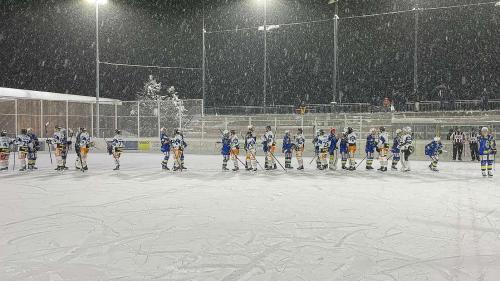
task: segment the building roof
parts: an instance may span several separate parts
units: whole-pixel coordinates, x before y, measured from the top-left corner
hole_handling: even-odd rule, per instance
[[[22,99],[39,100],[62,101],[66,101],[88,103],[96,103],[96,97],[76,95],[47,92],[35,91],[29,90],[8,88],[4,88],[0,87],[0,99]],[[121,101],[116,99],[100,98],[98,102],[105,104],[121,104]]]

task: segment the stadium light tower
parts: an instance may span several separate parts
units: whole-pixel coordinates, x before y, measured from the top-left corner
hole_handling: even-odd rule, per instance
[[[107,4],[108,0],[86,0],[87,2],[95,5],[95,10],[96,38],[96,134],[98,138],[100,135],[100,103],[99,98],[100,100],[100,68],[99,70],[100,65],[99,50],[99,6]],[[93,136],[93,131],[92,134]]]

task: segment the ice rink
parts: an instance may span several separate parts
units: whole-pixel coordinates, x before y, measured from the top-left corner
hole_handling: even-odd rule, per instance
[[[40,156],[39,171],[27,173],[9,171],[0,175],[0,280],[86,281],[105,280],[282,280],[286,281],[303,280],[432,280],[500,280],[500,173],[494,178],[481,178],[478,162],[440,163],[440,173],[428,171],[428,162],[413,162],[411,173],[394,172],[360,171],[319,172],[309,165],[304,172],[295,171],[221,172],[221,156],[186,156],[186,166],[190,169],[182,172],[162,172],[160,167],[161,155],[128,153],[122,157],[122,171],[112,171],[114,161],[107,155],[94,153],[89,156],[89,172],[83,173],[73,170],[62,172],[54,171],[46,154]],[[75,155],[70,155],[71,165]]]

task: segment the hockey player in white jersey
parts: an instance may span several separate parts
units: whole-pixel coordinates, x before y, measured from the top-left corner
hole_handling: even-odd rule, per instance
[[[403,134],[400,140],[401,157],[402,169],[403,172],[407,172],[411,170],[409,160],[410,155],[414,152],[413,140],[412,135],[412,131],[410,127],[405,127],[403,130]]]
[[[320,165],[319,170],[324,170],[328,168],[327,158],[329,146],[329,140],[323,129],[320,129],[317,141],[318,149],[319,152],[318,157],[320,161]]]
[[[298,165],[298,170],[302,170],[304,169],[303,162],[303,154],[305,147],[305,138],[303,134],[303,130],[302,128],[298,128],[297,130],[297,134],[294,138],[293,146],[295,151],[297,161]]]
[[[52,139],[47,139],[47,143],[54,146],[54,154],[55,152],[57,166],[55,170],[61,171],[63,170],[67,170],[66,161],[67,157],[68,147],[71,143],[68,139],[68,133],[65,129],[60,127],[56,125],[54,128],[54,134]]]
[[[272,170],[277,169],[277,166],[275,162],[274,155],[274,154],[276,147],[275,139],[274,134],[271,129],[271,126],[266,126],[266,131],[262,138],[262,143],[264,151],[266,154],[266,165],[265,169],[268,170]]]
[[[174,132],[174,136],[172,139],[172,147],[174,154],[174,164],[173,171],[176,171],[186,169],[184,165],[184,151],[187,146],[181,131],[180,129],[175,129]]]
[[[231,130],[230,133],[230,149],[231,159],[233,162],[234,166],[233,171],[238,171],[239,169],[239,163],[238,159],[240,152],[240,147],[239,140],[236,134],[236,132],[235,130]]]
[[[347,130],[347,138],[348,148],[349,166],[348,170],[352,171],[356,170],[356,166],[355,155],[357,148],[357,137],[353,129],[354,128],[348,127]]]
[[[15,143],[18,148],[18,159],[19,157],[21,167],[19,171],[26,171],[27,169],[27,159],[29,151],[29,147],[31,143],[31,139],[27,134],[27,130],[22,128],[20,133],[17,137]]]
[[[249,126],[248,131],[245,137],[246,162],[246,169],[249,170],[253,171],[257,171],[257,167],[256,152],[257,147],[256,136],[254,135],[254,131],[253,126]]]
[[[76,169],[84,171],[88,170],[87,161],[88,155],[90,148],[92,145],[91,138],[89,134],[86,129],[86,128],[81,127],[83,128],[80,128],[78,133],[76,137],[75,146],[75,151],[77,155],[76,161],[75,164]]]
[[[377,141],[377,149],[379,156],[378,158],[380,163],[380,167],[378,170],[383,172],[387,172],[388,163],[389,141],[388,132],[387,134],[386,130],[383,126],[379,128],[379,135]]]
[[[3,129],[0,133],[0,171],[4,171],[8,170],[11,147],[13,143],[13,140],[7,136],[7,132]]]
[[[121,133],[121,130],[116,129],[115,131],[115,135],[111,143],[111,155],[113,156],[115,163],[115,168],[112,170],[120,170],[120,159],[123,152],[125,146],[124,144],[124,140]]]

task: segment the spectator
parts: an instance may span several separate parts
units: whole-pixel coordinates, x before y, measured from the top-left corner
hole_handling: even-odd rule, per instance
[[[383,105],[384,109],[385,112],[389,112],[390,111],[391,103],[391,102],[388,97],[385,97],[383,101]]]

